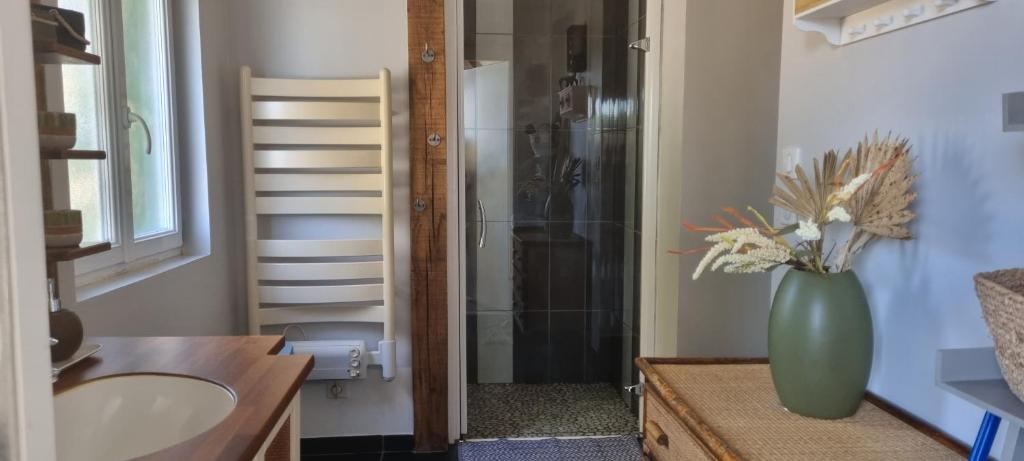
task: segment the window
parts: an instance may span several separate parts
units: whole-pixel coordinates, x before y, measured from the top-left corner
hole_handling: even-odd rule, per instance
[[[108,152],[105,161],[68,161],[71,208],[83,211],[83,240],[88,243],[110,241],[113,250],[76,261],[76,274],[109,274],[182,253],[173,93],[173,75],[168,0],[60,0],[60,6],[85,13],[93,52],[102,56],[103,66],[63,66],[65,111],[75,113],[78,121],[78,149],[95,149]]]

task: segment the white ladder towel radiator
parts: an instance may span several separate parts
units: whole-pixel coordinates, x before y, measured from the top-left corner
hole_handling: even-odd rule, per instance
[[[394,336],[394,262],[390,70],[382,68],[377,79],[286,79],[253,77],[249,67],[242,67],[240,91],[245,197],[249,334],[260,334],[262,326],[336,322],[383,323],[383,337],[376,350],[370,353],[369,364],[381,366],[383,379],[390,381],[395,377],[396,363]],[[260,239],[257,217],[264,215],[372,215],[381,217],[381,239],[295,240]]]

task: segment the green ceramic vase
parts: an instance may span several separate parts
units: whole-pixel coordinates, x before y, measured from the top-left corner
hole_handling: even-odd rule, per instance
[[[790,269],[783,278],[774,298],[770,315],[768,340],[770,367],[773,382],[782,405],[791,412],[818,419],[838,419],[852,416],[857,410],[864,396],[871,368],[873,351],[873,337],[871,315],[862,285],[853,271],[825,275]]]

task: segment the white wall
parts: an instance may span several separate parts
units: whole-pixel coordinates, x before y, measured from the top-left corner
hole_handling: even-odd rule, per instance
[[[876,129],[904,134],[912,140],[919,176],[915,241],[881,243],[866,251],[855,265],[869,295],[875,328],[875,351],[870,390],[934,424],[963,441],[972,441],[982,412],[937,388],[934,383],[935,354],[937,349],[991,345],[973,290],[972,275],[979,271],[1024,266],[1024,204],[1024,133],[1001,133],[1001,93],[1024,90],[1024,1],[1006,0],[840,48],[831,47],[820,34],[801,32],[791,25],[792,0],[787,0],[783,37],[778,147],[800,146],[807,162],[809,155],[854,145],[865,133]]]
[[[394,175],[395,195],[398,375],[394,382],[384,383],[377,372],[348,386],[348,399],[328,400],[323,382],[303,386],[303,437],[412,433],[412,412],[409,292],[408,137],[409,128],[406,1],[315,0],[288,2],[269,0],[193,0],[175,3],[176,54],[183,143],[183,180],[187,182],[185,200],[191,220],[186,230],[195,236],[193,252],[211,254],[183,266],[76,305],[89,335],[199,335],[242,334],[246,331],[244,233],[238,91],[239,66],[250,65],[255,76],[310,78],[375,77],[382,66],[392,70],[394,121]],[[341,329],[326,325],[305,326],[312,338],[366,339],[374,348],[381,335],[379,326]],[[341,239],[346,232],[365,232],[374,225],[358,220],[348,223],[328,223]],[[293,229],[319,227],[291,222],[278,227]],[[201,237],[207,225],[211,231],[209,241]]]
[[[673,34],[685,33],[685,60],[664,57],[663,88],[683,81],[682,99],[672,90],[672,99],[662,99],[661,156],[681,155],[681,170],[676,180],[681,188],[682,218],[698,224],[712,224],[711,217],[727,205],[743,210],[749,205],[767,213],[775,161],[779,63],[781,0],[742,1],[690,0],[685,3],[685,27],[666,22],[664,29],[666,43],[680,42]],[[765,356],[770,280],[767,275],[735,275],[709,272],[694,282],[691,275],[700,255],[680,257],[677,353],[681,356]],[[691,248],[704,246],[703,235],[684,232],[679,247]],[[666,54],[684,52],[667,48]],[[666,146],[665,139],[675,139],[675,143]]]
[[[232,53],[239,64],[251,65],[254,76],[299,78],[375,77],[381,67],[392,70],[395,230],[396,270],[396,339],[398,347],[398,377],[388,384],[380,380],[378,371],[372,371],[366,379],[347,383],[349,398],[329,401],[324,383],[308,383],[303,387],[302,432],[304,437],[374,434],[412,434],[412,410],[409,294],[409,193],[408,150],[409,116],[406,2],[402,0],[373,1],[351,0],[316,0],[300,2],[283,2],[276,0],[232,0],[228,2],[233,11]],[[314,227],[331,232],[335,238],[355,238],[359,235],[379,235],[379,223],[354,217],[341,222],[335,218],[318,220],[313,227],[308,220],[278,219],[265,230],[295,236]],[[343,338],[364,339],[374,348],[380,337],[380,326],[340,328],[330,325],[312,325],[304,328],[314,338]],[[237,106],[236,88],[222,95]]]

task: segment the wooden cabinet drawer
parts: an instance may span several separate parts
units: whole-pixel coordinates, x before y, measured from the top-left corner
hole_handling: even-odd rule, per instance
[[[664,402],[653,392],[647,391],[645,395],[645,413],[643,446],[645,454],[654,461],[701,460],[714,460],[704,450],[697,440],[691,435]]]

